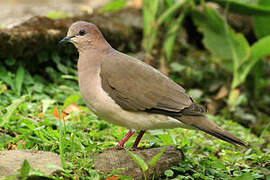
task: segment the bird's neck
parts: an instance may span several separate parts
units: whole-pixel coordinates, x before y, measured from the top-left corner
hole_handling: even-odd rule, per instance
[[[113,48],[105,41],[101,43],[96,43],[99,45],[89,47],[79,51],[79,55],[78,64],[77,64],[79,79],[81,75],[82,78],[92,76],[93,78],[99,76],[101,63],[103,58],[112,51],[113,51]]]
[[[79,58],[77,66],[78,68],[78,73],[79,85],[82,96],[88,107],[90,107],[94,112],[96,108],[95,101],[95,100],[98,96],[98,95],[102,90],[101,79],[100,74],[101,68],[101,64],[104,57],[105,56],[110,52],[109,48],[105,49],[105,48],[101,49],[97,48],[96,49],[90,48],[82,52],[79,53]]]

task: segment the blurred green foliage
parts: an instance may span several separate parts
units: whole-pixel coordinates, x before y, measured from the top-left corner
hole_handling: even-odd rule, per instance
[[[270,45],[270,38],[269,33],[258,21],[254,27],[258,37],[265,37],[250,46],[243,34],[235,32],[226,22],[226,17],[222,17],[216,9],[210,6],[206,6],[204,1],[200,1],[199,7],[194,0],[175,1],[173,0],[160,1],[156,0],[152,2],[145,0],[143,6],[144,28],[144,32],[143,47],[145,50],[147,57],[151,56],[152,51],[155,43],[160,44],[165,55],[160,54],[160,67],[172,62],[173,56],[173,50],[175,45],[175,41],[178,31],[185,16],[190,15],[198,28],[203,34],[204,37],[202,42],[205,46],[215,57],[218,64],[227,71],[231,73],[233,78],[228,102],[228,105],[235,106],[238,96],[234,96],[235,89],[245,82],[246,79],[251,70],[256,64],[260,60],[264,57],[270,54],[269,43]],[[215,0],[213,1],[225,6],[226,10],[233,10],[237,7],[241,7],[243,9],[237,12],[244,13],[248,12],[254,16],[256,23],[259,19],[264,18],[264,23],[267,17],[260,17],[264,14],[270,14],[270,9],[265,2],[252,3],[236,0],[226,1],[226,3],[222,0]],[[180,8],[182,8],[182,12],[178,15],[177,13]],[[158,33],[160,29],[164,26],[163,30]],[[159,43],[157,41],[159,40],[163,41]],[[161,67],[161,71],[165,68]]]
[[[45,16],[51,19],[62,19],[70,17],[70,15],[69,14],[58,11],[54,11],[54,12],[47,13]]]
[[[270,10],[268,2],[261,0],[254,1],[242,0],[214,0],[208,1],[218,3],[225,8],[225,12],[221,13],[203,1],[189,0],[180,1],[172,0],[155,0],[151,1],[143,0],[143,7],[144,29],[142,46],[148,58],[154,60],[156,56],[160,64],[167,68],[172,79],[181,84],[196,101],[214,106],[217,115],[209,115],[209,118],[230,132],[250,143],[251,147],[247,149],[241,149],[219,140],[191,130],[180,129],[150,131],[142,140],[141,146],[154,147],[169,145],[178,146],[184,153],[186,157],[183,161],[166,171],[161,179],[232,179],[236,180],[263,179],[270,179],[270,96],[269,92],[270,82],[269,60],[265,58],[269,53],[270,34],[269,21]],[[124,135],[127,129],[109,124],[96,116],[85,106],[81,98],[77,82],[75,62],[67,60],[63,61],[57,52],[50,53],[43,51],[38,54],[37,62],[52,62],[53,66],[44,67],[43,74],[31,74],[23,64],[16,64],[17,60],[11,57],[0,63],[0,150],[6,150],[12,145],[18,149],[30,149],[56,152],[60,154],[63,166],[62,173],[54,176],[45,175],[35,170],[25,161],[18,175],[23,178],[35,174],[56,179],[100,179],[111,176],[102,174],[93,169],[93,157],[108,148],[114,146]],[[245,36],[228,25],[226,16],[230,11],[252,15],[257,42],[249,42]],[[201,42],[206,49],[194,47],[188,42],[179,45],[179,35],[187,18],[191,19],[203,37]],[[139,157],[130,154],[144,172],[152,167],[162,154],[162,151],[149,162],[145,162]],[[107,5],[101,12],[113,11],[125,6],[125,1],[119,0]],[[75,111],[62,118],[61,113],[71,104],[77,104],[80,111]],[[251,126],[257,136],[231,119],[236,120],[247,127]],[[49,18],[61,18],[66,16],[51,13]],[[117,169],[111,173],[124,180],[128,178],[117,174]],[[55,116],[55,108],[60,112],[60,118]],[[126,145],[131,148],[134,137]],[[154,53],[158,49],[159,54]],[[223,95],[220,93],[223,87]]]

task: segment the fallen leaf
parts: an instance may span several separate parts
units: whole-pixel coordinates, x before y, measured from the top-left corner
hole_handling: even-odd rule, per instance
[[[73,112],[79,112],[80,110],[79,106],[76,104],[72,104],[68,105],[64,110],[64,113],[68,115],[69,114]]]
[[[222,99],[223,98],[227,96],[228,94],[228,90],[226,86],[227,85],[223,85],[218,92],[214,98],[216,100]]]
[[[61,116],[61,120],[62,119],[68,114],[63,113],[62,112],[60,116],[59,116],[59,112],[57,107],[55,107],[53,114],[53,116],[59,119],[59,121]]]
[[[218,103],[214,101],[212,102],[207,104],[207,109],[209,114],[215,115],[217,111],[218,107]]]
[[[116,178],[118,177],[114,176],[110,177],[112,178],[106,178],[106,180],[117,180],[121,180]]]
[[[17,150],[17,146],[11,143],[9,143],[8,146],[8,150]]]
[[[130,7],[141,9],[143,4],[142,0],[135,0],[131,1],[129,4],[128,2],[128,6],[132,6]]]
[[[7,91],[8,87],[7,89],[7,86],[3,85],[5,86],[2,86],[2,90],[3,92]]]

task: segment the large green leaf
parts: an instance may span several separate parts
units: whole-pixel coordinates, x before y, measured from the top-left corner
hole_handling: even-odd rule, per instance
[[[244,82],[248,74],[252,68],[259,60],[265,56],[270,55],[270,35],[268,36],[263,38],[258,41],[252,45],[251,50],[251,55],[247,61],[245,62],[247,63],[242,64],[237,71],[238,78],[236,79],[234,79],[232,86],[233,88]]]
[[[247,41],[243,35],[239,33],[235,33],[233,29],[228,26],[225,20],[221,17],[217,11],[211,8],[206,8],[204,12],[196,10],[192,11],[192,16],[195,23],[203,34],[204,38],[203,37],[203,42],[206,48],[214,54],[217,58],[218,63],[229,72],[233,72],[242,64],[249,58],[250,53],[250,49],[249,45]]]
[[[265,15],[267,16],[256,16],[254,17],[254,21],[253,21],[255,33],[257,37],[257,38],[261,38],[266,36],[269,35],[270,35],[270,23],[269,25],[270,19],[270,15]],[[270,1],[268,0],[259,0],[258,4],[262,5],[262,6],[270,8]]]
[[[207,0],[205,1],[215,2],[219,4],[224,7],[226,7],[227,3],[229,3],[229,10],[234,12],[249,15],[270,15],[270,7],[264,6],[256,3],[259,1],[255,0]],[[264,0],[262,1],[266,1],[268,0]]]

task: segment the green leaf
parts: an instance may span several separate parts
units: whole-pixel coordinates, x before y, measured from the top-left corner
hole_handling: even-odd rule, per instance
[[[20,65],[16,73],[15,82],[16,91],[18,96],[20,96],[21,92],[21,90],[24,78],[25,72],[24,68],[21,66]]]
[[[183,65],[176,62],[172,62],[170,65],[171,71],[174,72],[181,72],[187,67]]]
[[[171,136],[172,135],[166,134],[159,134],[158,136],[162,141],[163,145],[173,145],[174,144],[173,139]]]
[[[63,109],[69,105],[76,102],[80,99],[81,99],[81,95],[79,94],[74,94],[72,95],[67,98],[66,99],[63,106]]]
[[[155,23],[159,5],[159,0],[150,0],[152,1],[147,0],[143,0],[143,40],[143,47],[147,54],[148,55],[150,55],[156,38],[157,32],[157,27]]]
[[[176,20],[172,20],[170,24],[166,27],[167,30],[164,43],[163,44],[163,48],[166,54],[166,58],[168,62],[170,62],[172,57],[172,53],[174,48],[175,43],[175,39],[178,33],[178,31],[185,16],[185,14],[183,11],[181,14]]]
[[[43,99],[42,101],[41,99],[42,107],[42,113],[45,114],[45,113],[49,107],[51,105],[55,103],[57,101],[50,99]]]
[[[61,78],[66,79],[68,79],[78,81],[78,77],[73,75],[62,75]]]
[[[258,41],[252,45],[251,50],[251,55],[247,61],[239,67],[238,71],[237,71],[239,78],[235,79],[234,79],[232,87],[236,87],[240,84],[244,82],[248,74],[254,65],[262,58],[270,54],[270,35],[268,36],[263,38]]]
[[[16,61],[16,59],[12,57],[10,57],[5,60],[5,64],[8,66],[12,66],[15,65]]]
[[[248,59],[250,58],[252,49],[250,47],[247,41],[243,35],[239,33],[235,33],[233,29],[229,27],[225,20],[213,9],[207,7],[204,12],[198,11],[192,11],[194,22],[198,25],[204,36],[203,42],[206,48],[210,50],[217,57],[217,62],[226,70],[233,73],[233,78],[232,87],[233,89],[239,85],[244,79],[240,77],[243,76],[243,72],[239,73],[240,66],[245,66],[250,63],[248,63]]]
[[[128,150],[126,150],[132,159],[139,165],[143,172],[145,172],[148,168],[148,166],[146,162],[139,156],[135,154]]]
[[[98,11],[101,13],[112,11],[115,11],[120,9],[124,7],[125,7],[126,3],[126,1],[124,0],[115,0],[111,2],[106,4],[103,8]]]
[[[158,161],[165,151],[165,148],[164,148],[162,149],[161,149],[159,153],[154,156],[149,163],[150,165],[150,167],[154,167],[154,166],[156,163]]]
[[[15,84],[14,82],[9,75],[6,69],[0,64],[0,79],[8,85],[10,86],[12,90],[16,90],[15,88]]]
[[[198,10],[192,11],[192,16],[195,22],[199,29],[204,35],[203,42],[206,48],[214,54],[217,58],[218,63],[229,72],[234,72],[234,70],[248,59],[250,53],[250,49],[249,45],[247,41],[243,35],[239,33],[235,33],[233,29],[229,27],[224,20],[219,14],[216,10],[210,8],[206,8],[204,12],[196,11]],[[234,68],[231,67],[234,66]]]
[[[61,59],[58,54],[54,53],[52,56],[53,61],[55,62],[58,70],[64,74],[68,74],[68,68],[61,63]]]
[[[25,178],[26,180],[28,176],[31,169],[31,167],[27,160],[24,160],[24,161],[20,169],[20,174],[21,172],[20,176],[21,174],[21,179],[25,180]]]
[[[166,177],[171,177],[175,174],[174,173],[173,171],[169,169],[170,170],[166,170],[164,173]]]
[[[65,170],[61,167],[57,165],[53,164],[51,164],[47,163],[46,165],[45,163],[45,167],[49,169],[56,169],[62,171],[63,171]]]
[[[254,180],[254,179],[250,173],[246,173],[244,174],[243,174],[237,177],[233,178],[230,179],[232,180]]]
[[[70,17],[70,15],[66,13],[58,11],[53,11],[55,12],[50,12],[45,15],[47,18],[54,19],[64,19]]]
[[[0,123],[0,127],[4,126],[7,122],[9,122],[10,119],[12,115],[16,109],[21,103],[25,101],[26,97],[27,96],[23,96],[18,99],[13,100],[12,104],[7,107],[7,113],[2,117],[2,121]]]
[[[270,35],[270,26],[269,22],[270,18],[270,15],[265,15],[267,16],[255,16],[254,19],[253,24],[256,36],[258,37],[256,38],[261,38],[266,36],[269,35]],[[268,7],[270,8],[270,1],[268,0],[259,0],[258,4],[263,6]]]
[[[258,4],[257,5],[257,0],[207,0],[205,1],[215,2],[219,4],[224,7],[226,7],[227,3],[229,3],[229,10],[234,12],[249,15],[270,15],[270,7],[265,6]],[[262,0],[265,1],[267,0]]]
[[[192,99],[197,100],[202,97],[203,93],[204,92],[200,89],[190,89],[188,92],[189,95]]]
[[[179,1],[175,3],[167,9],[161,14],[157,20],[157,24],[160,25],[167,20],[167,18],[173,15],[174,15],[175,12],[178,12],[176,11],[188,2],[192,0],[185,0],[183,1]]]

